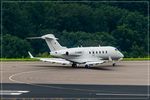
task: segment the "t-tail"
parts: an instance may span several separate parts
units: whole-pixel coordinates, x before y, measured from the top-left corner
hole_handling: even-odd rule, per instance
[[[57,40],[57,38],[52,34],[48,34],[44,35],[40,37],[31,37],[26,39],[44,39],[46,42],[48,46],[51,51],[55,51],[59,50],[66,49],[66,47],[61,46]]]

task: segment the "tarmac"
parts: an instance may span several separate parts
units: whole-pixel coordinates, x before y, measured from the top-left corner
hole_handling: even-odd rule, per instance
[[[24,61],[26,62],[3,62],[1,63],[2,69],[1,67],[2,77],[2,82],[5,83],[31,83],[50,84],[101,84],[120,85],[147,85],[149,81],[149,61],[123,61],[119,63],[114,67],[110,64],[104,64],[94,67],[89,68],[91,69],[87,69],[82,66],[80,66],[77,68],[72,68],[71,66],[55,64],[52,64],[44,62],[28,62]]]
[[[47,98],[50,98],[52,100],[61,100],[65,99],[77,100],[84,99],[89,100],[93,99],[102,100],[106,99],[111,100],[109,99],[120,100],[126,99],[128,100],[132,99],[139,100],[149,100],[148,98],[149,95],[147,89],[149,87],[145,86],[141,86],[127,85],[92,85],[74,84],[31,84],[33,85],[29,84],[6,83],[4,84],[3,85],[3,94],[5,95],[1,96],[7,100],[10,98],[14,100],[15,100],[16,97],[19,100],[30,100],[29,98],[31,98],[31,100],[40,100],[40,99],[45,100],[50,100]]]
[[[128,98],[130,99],[135,98],[139,98],[143,99],[144,98],[149,99],[149,67],[150,61],[123,61],[119,62],[114,68],[110,63],[94,66],[88,69],[83,67],[84,66],[80,66],[77,68],[73,68],[69,65],[65,65],[53,64],[44,62],[36,61],[32,62],[32,61],[13,62],[9,61],[10,62],[1,62],[1,89],[0,94],[1,92],[2,97],[7,98],[63,98],[104,98],[108,99],[113,98]],[[17,95],[14,94],[19,94]]]

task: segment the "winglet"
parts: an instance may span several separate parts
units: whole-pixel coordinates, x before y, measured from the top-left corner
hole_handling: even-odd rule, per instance
[[[109,59],[108,57],[109,61],[112,61],[112,59],[109,55]]]
[[[123,58],[121,58],[117,61],[119,61],[123,60]]]
[[[28,51],[28,55],[29,53],[30,58],[34,58],[32,54]]]

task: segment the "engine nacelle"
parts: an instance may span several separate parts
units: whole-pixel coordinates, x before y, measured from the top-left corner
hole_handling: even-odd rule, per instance
[[[66,55],[69,55],[69,52],[67,50]]]
[[[78,56],[82,54],[82,52],[80,51],[66,51],[65,55],[66,54],[67,55]]]

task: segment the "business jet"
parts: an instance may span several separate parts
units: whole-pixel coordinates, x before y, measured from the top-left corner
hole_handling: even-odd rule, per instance
[[[57,40],[57,38],[52,34],[48,34],[40,37],[31,37],[26,39],[44,39],[46,42],[51,52],[49,53],[55,58],[43,58],[33,57],[33,56],[29,51],[28,53],[30,57],[31,58],[38,59],[45,62],[55,63],[59,63],[64,65],[65,64],[70,64],[73,66],[71,67],[76,67],[81,64],[85,65],[86,68],[90,68],[92,66],[105,63],[108,62],[112,62],[113,67],[114,66],[116,65],[116,61],[118,61],[122,60],[124,56],[117,48],[111,46],[107,46],[89,47],[81,47],[69,48],[61,46]]]

